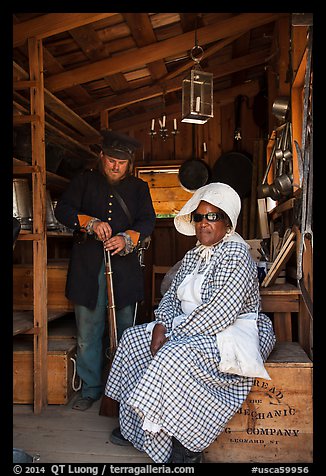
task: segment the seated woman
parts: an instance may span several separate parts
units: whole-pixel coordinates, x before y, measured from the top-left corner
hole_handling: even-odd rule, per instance
[[[260,301],[256,264],[252,259],[245,241],[235,231],[241,205],[240,196],[229,186],[222,183],[212,183],[197,190],[174,219],[177,231],[186,235],[196,235],[198,241],[196,246],[186,253],[178,270],[155,312],[155,321],[130,328],[124,332],[116,353],[106,385],[105,394],[120,402],[119,416],[120,428],[116,428],[111,435],[111,442],[122,445],[131,444],[140,451],[145,451],[155,463],[202,463],[202,453],[218,436],[245,400],[254,382],[255,371],[229,370],[221,370],[222,358],[227,361],[230,356],[227,349],[221,352],[219,347],[224,329],[233,330],[237,322],[254,324],[256,335],[256,352],[261,360],[262,376],[269,377],[262,365],[275,345],[275,337],[270,319],[259,311]],[[252,349],[252,343],[243,341],[245,349]]]

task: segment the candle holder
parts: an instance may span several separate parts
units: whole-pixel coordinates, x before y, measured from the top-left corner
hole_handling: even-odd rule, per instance
[[[151,124],[149,134],[151,137],[151,141],[153,140],[154,136],[158,134],[163,141],[165,142],[168,138],[169,136],[169,132],[167,127],[166,126],[166,114],[163,114],[162,118],[158,119],[159,127],[158,133],[155,130],[155,119],[151,119]],[[177,121],[175,117],[173,120],[173,129],[170,134],[172,134],[174,139],[175,139],[175,135],[180,132],[177,129]]]
[[[180,133],[179,132],[176,127],[177,127],[175,121],[174,126],[175,128],[173,129],[171,133],[173,136],[173,155],[174,161],[176,158],[176,135]]]

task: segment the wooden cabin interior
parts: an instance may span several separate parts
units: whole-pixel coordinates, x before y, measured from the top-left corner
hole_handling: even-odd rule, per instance
[[[206,452],[206,462],[285,462],[312,463],[313,262],[312,229],[312,51],[313,25],[311,13],[25,13],[13,14],[13,174],[14,214],[22,225],[14,245],[13,258],[13,331],[14,447],[20,445],[31,452],[35,449],[28,434],[33,430],[26,417],[40,425],[43,417],[52,425],[49,410],[66,418],[76,393],[73,362],[76,343],[73,307],[64,292],[68,263],[72,245],[72,232],[56,222],[53,212],[56,202],[73,176],[96,163],[100,149],[101,131],[107,129],[127,134],[142,142],[142,147],[136,154],[133,173],[148,182],[157,218],[150,245],[144,252],[145,301],[138,303],[137,323],[150,322],[162,295],[161,286],[164,275],[195,243],[195,238],[181,235],[174,229],[173,218],[193,192],[181,181],[180,169],[184,163],[192,164],[195,176],[197,162],[208,170],[207,183],[217,181],[229,183],[241,196],[242,208],[237,230],[250,245],[254,261],[261,262],[264,253],[271,264],[261,285],[262,310],[271,316],[277,338],[277,352],[267,364],[275,385],[264,392],[258,380],[247,404],[258,412],[271,412],[271,398],[279,405],[280,415],[269,419],[268,427],[280,432],[265,444],[242,442],[249,435],[245,410],[236,415],[229,428]],[[187,105],[183,95],[183,82],[195,66],[212,77],[211,114],[202,125],[183,121]],[[85,447],[83,455],[71,457],[73,462],[101,461],[124,462],[126,451],[112,457],[87,454]],[[42,462],[69,462],[69,455],[58,459],[46,448]],[[297,430],[299,437],[282,436],[282,428]],[[148,462],[149,458],[135,455],[133,462]],[[285,400],[293,415],[288,417],[282,406]],[[251,431],[258,441],[264,439],[258,431]],[[257,420],[256,429],[265,426]]]

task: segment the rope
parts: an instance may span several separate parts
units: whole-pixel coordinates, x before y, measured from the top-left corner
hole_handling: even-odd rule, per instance
[[[76,392],[80,390],[82,386],[82,382],[80,378],[79,380],[79,384],[76,388],[75,382],[77,373],[76,370],[76,360],[72,357],[70,358],[73,363],[73,369],[72,386],[73,390]]]

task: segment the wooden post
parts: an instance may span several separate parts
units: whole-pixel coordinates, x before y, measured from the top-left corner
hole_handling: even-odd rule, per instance
[[[100,114],[100,128],[101,130],[105,130],[109,129],[109,125],[108,110],[102,110]]]
[[[45,154],[45,127],[44,94],[43,59],[42,41],[35,38],[29,38],[28,43],[30,81],[37,81],[30,91],[30,114],[35,116],[39,119],[31,122],[32,166],[36,166],[36,171],[32,173],[33,207],[33,233],[38,235],[33,241],[33,282],[34,304],[34,328],[38,330],[34,335],[34,412],[38,414],[47,404],[47,247],[46,224],[46,177]]]

